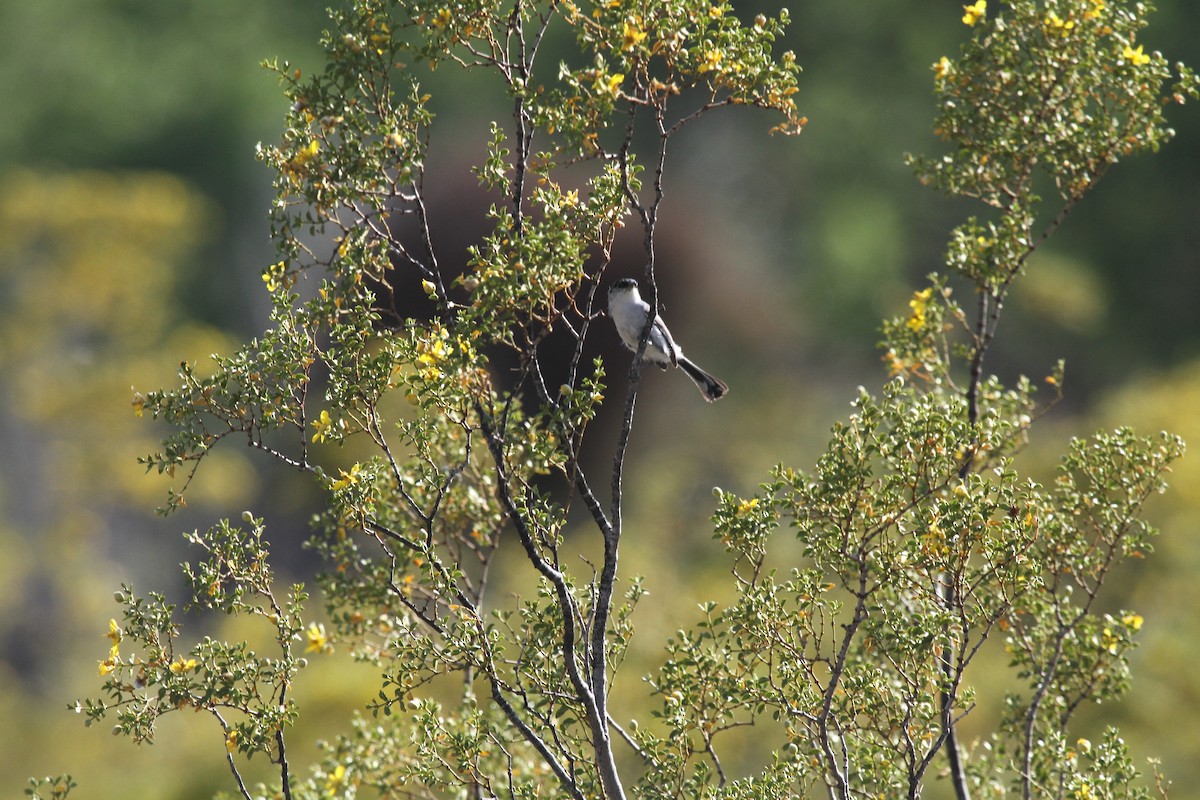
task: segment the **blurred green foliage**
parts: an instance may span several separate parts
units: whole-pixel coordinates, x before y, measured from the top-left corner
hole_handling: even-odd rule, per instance
[[[223,335],[209,323],[246,324],[270,249],[263,220],[270,176],[252,158],[255,141],[276,141],[286,109],[273,77],[255,66],[264,57],[313,58],[324,2],[89,3],[0,1],[0,206],[5,210],[0,232],[0,476],[0,610],[0,716],[7,720],[0,790],[15,793],[30,774],[71,769],[87,796],[207,797],[228,778],[220,763],[195,763],[189,746],[141,753],[95,729],[83,730],[65,703],[94,685],[113,589],[122,577],[162,575],[177,561],[178,519],[163,524],[144,513],[162,500],[162,484],[144,479],[132,459],[155,434],[132,415],[130,387],[167,384],[163,366],[222,349]],[[958,210],[917,186],[901,154],[928,149],[933,62],[958,47],[958,5],[889,0],[871,6],[815,2],[795,8],[787,42],[805,68],[797,103],[811,121],[800,141],[762,139],[760,121],[731,119],[680,148],[688,178],[670,187],[663,223],[683,232],[668,257],[693,260],[704,277],[693,305],[713,308],[729,329],[709,331],[680,300],[669,310],[673,328],[736,387],[706,436],[679,441],[671,431],[682,424],[697,428],[703,408],[676,408],[655,381],[643,410],[645,445],[629,476],[658,490],[636,506],[631,524],[661,538],[626,543],[628,560],[658,565],[648,588],[664,610],[639,620],[639,636],[664,639],[703,593],[697,588],[722,568],[710,538],[711,484],[746,490],[777,460],[810,461],[857,382],[877,380],[876,321],[903,308],[915,279],[940,263],[945,229]],[[1066,434],[1127,423],[1147,434],[1164,427],[1198,443],[1200,326],[1193,311],[1200,284],[1196,186],[1200,186],[1200,116],[1194,103],[1172,115],[1180,136],[1158,156],[1122,165],[1069,221],[1054,245],[1031,262],[1028,282],[1013,294],[995,368],[1037,372],[1066,355],[1069,404],[1049,420]],[[1181,797],[1200,779],[1200,733],[1162,720],[1188,718],[1200,704],[1200,624],[1193,613],[1200,548],[1190,533],[1200,522],[1200,475],[1193,457],[1176,466],[1171,492],[1150,511],[1163,533],[1145,567],[1124,582],[1116,602],[1142,610],[1147,622],[1127,701],[1094,710],[1119,721],[1138,754],[1160,753]],[[1200,6],[1185,0],[1162,0],[1144,42],[1192,64],[1200,61]],[[285,485],[288,478],[233,463],[224,475],[212,469],[196,488],[221,501],[255,503],[258,488]],[[467,101],[437,109],[467,145],[480,150],[487,132]],[[317,665],[312,674],[330,677],[310,701],[319,709],[331,693],[372,695],[374,687],[348,685],[346,671]],[[191,736],[202,753],[213,734],[181,723],[171,736]],[[658,501],[673,496],[689,500],[684,510]],[[1022,455],[1036,466],[1039,450]]]

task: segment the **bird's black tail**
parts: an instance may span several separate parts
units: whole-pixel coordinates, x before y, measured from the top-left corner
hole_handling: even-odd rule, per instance
[[[728,386],[721,380],[706,372],[688,359],[681,356],[678,360],[678,365],[698,387],[707,402],[713,402],[724,396],[728,391]]]

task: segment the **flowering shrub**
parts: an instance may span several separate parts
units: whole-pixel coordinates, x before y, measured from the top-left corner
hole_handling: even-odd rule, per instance
[[[312,76],[275,64],[292,108],[281,144],[260,150],[277,175],[271,227],[279,258],[263,272],[273,326],[204,376],[185,364],[179,388],[136,395],[136,412],[171,422],[175,431],[144,463],[182,479],[167,507],[184,504],[189,481],[210,450],[233,438],[308,475],[327,500],[310,542],[328,562],[320,587],[328,623],[312,620],[303,587],[276,587],[262,519],[249,514],[189,537],[203,559],[187,569],[194,606],[259,620],[276,647],[268,657],[241,643],[206,639],[184,652],[174,608],[161,597],[120,590],[101,696],[78,704],[90,722],[114,716],[118,732],[149,742],[158,716],[187,707],[211,716],[225,736],[227,761],[241,796],[352,797],[359,791],[428,797],[664,797],[917,796],[943,765],[957,797],[975,791],[1083,797],[1142,796],[1126,747],[1114,731],[1093,742],[1068,734],[1080,704],[1119,696],[1128,679],[1127,655],[1143,619],[1132,611],[1102,614],[1096,600],[1116,565],[1150,550],[1141,510],[1183,448],[1178,438],[1119,430],[1072,443],[1050,487],[1022,477],[1012,459],[1063,385],[1062,367],[1050,371],[1046,403],[1028,378],[1007,387],[983,368],[1007,296],[1030,256],[1116,161],[1165,142],[1164,103],[1197,93],[1195,75],[1180,65],[1174,86],[1164,58],[1135,42],[1147,9],[1141,4],[1078,0],[963,5],[969,37],[958,56],[935,62],[936,132],[949,144],[945,155],[911,159],[923,182],[982,207],[951,234],[944,273],[913,294],[908,313],[883,326],[889,379],[878,394],[862,391],[812,471],[778,468],[751,499],[717,491],[716,535],[728,552],[736,601],[712,605],[667,643],[665,662],[649,680],[656,707],[648,724],[614,718],[607,704],[643,589],[634,579],[617,595],[625,463],[641,371],[636,357],[624,397],[609,392],[604,361],[584,359],[614,238],[623,227],[644,240],[647,299],[657,303],[655,236],[670,145],[680,130],[727,106],[766,109],[777,132],[799,132],[795,56],[774,51],[788,14],[742,21],[726,2],[675,0],[495,4],[486,0],[359,0],[333,16],[324,71]],[[493,123],[478,178],[500,198],[490,210],[491,228],[460,275],[436,259],[423,183],[429,140],[439,134],[418,70],[448,64],[493,72],[514,108],[509,123]],[[289,759],[286,739],[299,711],[290,692],[311,657],[346,650],[379,669],[378,716],[328,745],[326,758],[304,774]],[[972,752],[959,745],[956,726],[975,706],[975,657],[989,640],[1003,643],[1016,681],[995,731]],[[732,779],[720,756],[730,731],[762,721],[766,757],[754,775]],[[512,605],[487,596],[489,567],[502,548],[516,548],[535,574]],[[603,476],[580,460],[602,402],[621,404],[623,425]],[[564,497],[586,508],[603,554],[595,567],[577,568]],[[243,783],[239,758],[257,753],[279,766],[275,785],[252,789]],[[543,63],[545,38],[568,31],[582,57],[576,63]],[[553,331],[573,342],[563,363],[550,364],[541,343]],[[784,537],[799,539],[802,557],[780,573],[775,551]],[[501,385],[491,367],[501,353],[519,365],[518,379]],[[399,312],[412,297],[433,304],[429,316]],[[399,218],[416,220],[417,237],[398,234]]]

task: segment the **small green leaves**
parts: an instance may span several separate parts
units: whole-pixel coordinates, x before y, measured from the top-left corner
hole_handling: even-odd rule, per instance
[[[951,147],[939,157],[909,157],[922,182],[951,195],[975,199],[991,209],[994,222],[973,218],[954,231],[947,257],[947,266],[1000,300],[1030,254],[1061,224],[1067,213],[1118,161],[1143,151],[1155,151],[1174,134],[1163,116],[1167,106],[1197,95],[1200,86],[1192,70],[1178,64],[1175,83],[1163,55],[1147,52],[1135,41],[1151,10],[1147,4],[1096,0],[1010,0],[989,11],[986,3],[963,7],[972,32],[957,59],[942,57],[934,66],[934,86],[938,104],[933,131]],[[1061,207],[1043,218],[1038,190],[1050,184]]]
[[[604,132],[614,111],[627,103],[664,110],[676,96],[698,88],[708,100],[701,109],[727,105],[749,105],[768,109],[784,117],[774,130],[797,134],[806,122],[795,107],[797,67],[793,54],[773,55],[773,44],[789,21],[786,9],[773,19],[760,14],[750,26],[741,22],[727,3],[711,3],[707,0],[681,0],[651,8],[628,2],[565,3],[562,18],[573,27],[582,51],[595,54],[582,66],[572,67],[564,63],[559,69],[560,86],[546,90],[546,101],[534,104],[533,115],[549,132],[563,134],[573,151],[587,158],[604,148]]]
[[[88,724],[116,716],[114,732],[152,744],[159,717],[184,708],[206,713],[215,719],[231,751],[276,753],[280,731],[294,722],[297,709],[287,693],[305,662],[293,649],[302,639],[301,607],[308,595],[295,585],[283,600],[276,600],[261,521],[246,513],[253,527],[247,531],[223,521],[206,533],[194,532],[186,538],[207,555],[197,566],[185,565],[183,570],[191,582],[194,605],[222,611],[228,615],[257,617],[265,622],[279,656],[261,657],[245,642],[229,643],[206,637],[186,650],[179,645],[180,627],[175,618],[175,607],[155,592],[143,599],[125,585],[116,595],[123,608],[122,621],[110,620],[107,636],[110,642],[108,658],[100,662],[99,673],[104,679],[102,700],[87,699],[76,704],[76,710],[86,715]]]
[[[32,800],[62,800],[67,797],[73,789],[78,786],[69,773],[57,776],[38,779],[34,778],[29,780],[29,787],[24,790],[24,795]]]
[[[754,498],[718,492],[717,533],[729,552],[740,597],[726,609],[710,605],[692,631],[682,631],[670,646],[671,658],[656,680],[677,757],[660,761],[655,783],[709,785],[710,731],[769,717],[787,725],[787,736],[833,796],[907,796],[946,747],[968,765],[951,779],[959,796],[966,796],[969,779],[1002,792],[1068,785],[1077,797],[1143,796],[1127,749],[1114,730],[1099,745],[1067,736],[1073,714],[1082,704],[1118,698],[1129,682],[1128,655],[1144,619],[1134,611],[1104,612],[1097,606],[1102,586],[1121,562],[1150,552],[1152,532],[1140,514],[1183,449],[1176,436],[1143,437],[1124,429],[1071,443],[1054,484],[1045,487],[1022,476],[1014,460],[1040,413],[1032,381],[1022,377],[1010,389],[982,369],[1009,289],[1031,254],[1114,162],[1169,139],[1162,115],[1164,100],[1181,101],[1195,92],[1195,77],[1184,67],[1171,97],[1164,96],[1165,60],[1134,43],[1148,7],[1095,0],[1037,3],[1018,0],[995,7],[983,2],[964,5],[962,20],[972,33],[959,59],[941,58],[933,67],[940,108],[935,131],[955,148],[937,160],[915,160],[922,179],[948,193],[976,199],[988,207],[987,217],[971,216],[953,231],[946,259],[951,277],[965,278],[970,292],[960,306],[950,279],[937,275],[910,296],[905,311],[883,325],[885,360],[892,377],[878,397],[862,389],[850,417],[834,426],[828,447],[810,474],[780,467]],[[973,765],[954,740],[956,721],[973,708],[972,664],[988,639],[1003,639],[1009,667],[1026,688],[1010,695],[1000,727]],[[1039,220],[1041,176],[1048,176],[1063,208],[1046,223]],[[803,559],[779,560],[781,522],[794,529]],[[1047,378],[1053,405],[1062,391],[1062,363]],[[814,777],[791,773],[801,792],[815,790]],[[729,705],[726,714],[713,716],[714,697]],[[774,763],[787,765],[785,744]]]
[[[935,68],[938,115],[934,131],[957,149],[938,160],[917,162],[922,177],[947,192],[976,198],[998,208],[1026,192],[1036,169],[1049,174],[1062,200],[1078,199],[1119,159],[1140,151],[1155,149],[1173,134],[1164,124],[1163,101],[1195,95],[1196,86],[1190,72],[1181,69],[1178,82],[1168,92],[1163,88],[1170,75],[1164,58],[1134,45],[1138,31],[1146,25],[1147,6],[1079,0],[1046,3],[1016,0],[1001,5],[988,19],[975,26],[957,61],[943,58]]]

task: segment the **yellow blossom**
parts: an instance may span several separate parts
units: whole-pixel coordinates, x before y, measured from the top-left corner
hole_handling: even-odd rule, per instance
[[[932,67],[935,74],[935,78],[940,80],[944,78],[952,72],[953,68],[952,62],[946,57],[942,56]]]
[[[286,266],[285,262],[281,261],[268,266],[262,275],[262,279],[268,291],[274,293],[279,287],[287,284]]]
[[[1105,0],[1090,0],[1090,9],[1084,12],[1084,19],[1093,19],[1099,16],[1100,13],[1106,6]]]
[[[329,644],[327,635],[323,624],[311,623],[305,631],[305,635],[307,642],[305,652],[327,652],[332,649]]]
[[[142,417],[146,400],[145,396],[141,393],[134,390],[131,402],[134,412],[137,417]]]
[[[618,97],[620,93],[620,88],[625,78],[625,74],[619,74],[607,75],[601,72],[594,83],[594,89],[597,94],[606,94],[614,98]]]
[[[913,297],[909,302],[911,312],[906,324],[909,329],[915,332],[922,330],[926,324],[926,314],[929,301],[932,295],[932,288],[928,288],[914,293]]]
[[[196,659],[185,659],[181,657],[176,661],[171,663],[169,667],[170,671],[174,674],[180,674],[194,669],[198,663]]]
[[[418,363],[428,366],[433,366],[444,360],[448,353],[447,342],[449,333],[438,325],[431,333],[430,339],[419,342],[418,347],[420,354],[417,358]]]
[[[339,469],[340,478],[333,483],[332,487],[335,491],[345,489],[358,482],[361,466],[359,463],[355,463],[349,472]]]
[[[1143,616],[1133,613],[1122,616],[1122,624],[1133,632],[1136,632],[1140,630],[1144,621]]]
[[[319,142],[314,139],[300,149],[288,160],[283,164],[283,171],[293,183],[297,182],[299,177],[307,172],[307,164],[318,156],[320,148]]]
[[[927,555],[938,556],[944,555],[948,550],[946,543],[946,537],[937,520],[932,520],[928,526],[919,536],[921,549],[923,553]]]
[[[315,431],[312,438],[312,442],[324,442],[331,432],[333,426],[333,422],[328,410],[323,410],[318,419],[311,423]]]
[[[443,30],[449,25],[452,20],[452,12],[447,8],[441,8],[434,17],[433,23],[439,30]]]
[[[415,361],[423,367],[418,373],[425,381],[434,381],[442,377],[443,373],[437,366],[447,358],[450,351],[448,345],[448,331],[437,325],[430,333],[430,338],[422,340],[417,343],[418,356]]]
[[[232,752],[236,750],[239,737],[238,732],[234,729],[230,729],[227,734],[225,741],[226,747],[228,751]]]
[[[1141,66],[1150,62],[1151,57],[1143,53],[1143,46],[1139,45],[1136,49],[1131,47],[1130,45],[1126,45],[1122,53],[1122,58],[1135,66]]]
[[[964,14],[961,21],[968,26],[973,26],[986,15],[987,4],[986,0],[978,0],[973,5],[963,5]]]
[[[741,501],[737,508],[737,514],[745,514],[756,508],[759,504],[758,498],[752,498],[750,499]]]
[[[319,152],[320,146],[318,141],[314,139],[310,141],[307,145],[298,152],[294,160],[302,165],[310,161],[316,157]]]
[[[623,41],[622,50],[626,51],[631,50],[641,43],[647,36],[647,32],[642,29],[642,21],[640,17],[635,16],[625,19],[623,26]]]
[[[326,790],[329,794],[333,794],[344,783],[346,770],[344,765],[339,764],[333,771],[327,775],[325,785]]]
[[[291,160],[290,165],[292,169],[298,172],[318,155],[320,148],[319,142],[314,139],[296,153]]]
[[[697,70],[702,73],[709,71],[716,70],[721,62],[723,55],[720,50],[709,50],[704,52],[704,61]]]
[[[1046,15],[1044,26],[1048,34],[1062,37],[1066,37],[1075,26],[1074,20],[1062,20],[1055,12],[1051,11]]]
[[[455,340],[458,351],[466,361],[471,362],[475,361],[476,355],[472,343],[461,336],[457,336]]]
[[[111,643],[110,650],[108,658],[99,662],[98,673],[101,678],[113,672],[120,658],[119,653],[119,644],[123,637],[123,633],[115,619],[109,619],[109,631],[105,634]]]

